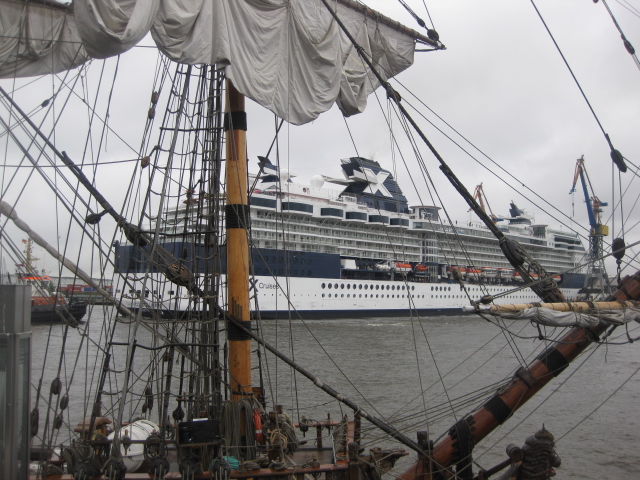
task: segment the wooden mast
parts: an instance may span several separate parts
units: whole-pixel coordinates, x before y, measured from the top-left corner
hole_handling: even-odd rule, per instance
[[[249,257],[248,238],[249,214],[247,176],[246,135],[247,125],[244,96],[235,89],[230,80],[227,80],[227,99],[225,113],[226,151],[226,189],[227,195],[225,211],[227,258],[227,285],[228,309],[231,317],[242,324],[246,329],[251,330],[249,295]],[[229,364],[230,380],[233,402],[251,393],[251,338],[231,322],[227,322],[227,331],[229,343]]]
[[[526,367],[519,368],[508,385],[502,388],[480,408],[455,424],[448,435],[435,446],[430,453],[429,458],[421,457],[416,464],[399,476],[399,480],[432,479],[431,472],[449,468],[462,458],[459,446],[463,441],[457,437],[466,437],[464,441],[475,445],[506,420],[544,386],[563,371],[579,354],[606,332],[608,325],[602,323],[589,329],[575,327],[570,330],[556,343],[547,349]],[[618,289],[606,300],[610,302],[636,300],[640,299],[640,270],[632,276],[625,277]]]

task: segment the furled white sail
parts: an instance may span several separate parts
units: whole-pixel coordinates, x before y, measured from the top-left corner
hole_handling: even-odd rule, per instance
[[[8,1],[4,0],[0,2],[0,78],[28,77],[56,73],[74,68],[84,63],[88,57],[80,39],[73,16],[67,9],[57,8],[32,2]]]
[[[601,323],[622,325],[633,321],[640,322],[640,310],[636,308],[628,308],[617,310],[602,310],[595,313],[586,313],[574,311],[557,311],[546,308],[528,308],[523,310],[515,312],[501,312],[497,313],[503,318],[508,319],[525,319],[530,320],[541,325],[557,327],[575,327],[588,328],[593,327]]]
[[[364,111],[367,97],[379,85],[324,5],[318,0],[195,0],[188,2],[176,0],[74,0],[74,15],[57,8],[49,8],[33,3],[0,0],[0,77],[40,75],[75,67],[89,57],[104,58],[124,53],[150,32],[159,49],[173,61],[191,64],[219,64],[227,67],[227,74],[239,91],[293,124],[308,123],[337,102],[346,116]],[[331,0],[332,6],[385,79],[394,76],[412,64],[417,34],[405,29],[401,31],[350,5],[355,2]]]

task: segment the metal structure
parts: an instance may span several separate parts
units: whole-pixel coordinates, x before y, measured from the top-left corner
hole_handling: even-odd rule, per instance
[[[587,274],[585,278],[584,286],[581,292],[586,300],[600,300],[611,293],[611,289],[605,267],[603,256],[603,238],[608,235],[608,226],[602,224],[601,215],[603,206],[607,206],[608,202],[602,202],[595,194],[584,163],[584,155],[577,160],[572,187],[570,194],[575,192],[578,179],[580,179],[585,200],[590,225]]]
[[[29,471],[30,415],[29,411],[30,399],[31,350],[31,325],[30,321],[31,303],[31,285],[0,285],[0,478],[6,479],[27,480]]]

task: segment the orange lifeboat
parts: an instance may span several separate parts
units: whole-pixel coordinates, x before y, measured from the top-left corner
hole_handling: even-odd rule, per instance
[[[395,264],[394,271],[402,273],[406,273],[411,271],[411,265],[407,263],[402,263],[396,262]]]
[[[467,274],[468,278],[473,280],[477,280],[479,279],[481,274],[481,270],[473,267],[468,267],[467,270]]]

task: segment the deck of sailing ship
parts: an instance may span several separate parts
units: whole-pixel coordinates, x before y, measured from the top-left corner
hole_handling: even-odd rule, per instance
[[[602,342],[636,318],[640,293],[640,272],[622,278],[607,304],[568,304],[552,278],[518,243],[506,237],[479,206],[426,137],[387,80],[411,65],[416,44],[435,51],[444,48],[433,28],[420,35],[350,0],[299,0],[266,4],[229,0],[177,7],[170,2],[123,2],[122,8],[100,8],[90,0],[75,1],[73,10],[50,2],[1,2],[3,37],[16,41],[0,71],[5,79],[71,70],[91,59],[123,54],[151,30],[159,49],[168,57],[159,61],[138,161],[122,207],[95,185],[97,179],[38,125],[4,88],[0,88],[2,106],[12,115],[0,119],[7,136],[58,195],[58,202],[69,210],[70,223],[96,251],[104,276],[113,264],[113,245],[126,240],[139,249],[135,260],[148,265],[141,281],[152,298],[145,300],[149,317],[130,310],[79,266],[84,260],[79,253],[75,259],[39,234],[37,226],[20,218],[20,202],[0,202],[0,212],[7,226],[27,235],[63,266],[105,298],[104,321],[95,327],[89,319],[80,331],[67,324],[62,333],[81,337],[79,352],[60,351],[53,379],[41,372],[29,416],[35,479],[200,479],[320,477],[330,480],[378,480],[411,450],[417,461],[397,477],[403,480],[474,479],[473,448],[593,344]],[[390,105],[433,153],[446,177],[500,242],[500,248],[523,280],[545,303],[528,305],[527,315],[538,325],[552,325],[557,321],[541,312],[567,309],[587,315],[557,322],[570,325],[566,332],[552,338],[539,329],[540,340],[550,340],[548,347],[481,398],[468,416],[453,411],[454,425],[438,439],[427,428],[409,434],[391,425],[368,406],[360,405],[305,367],[292,350],[286,354],[263,338],[260,322],[251,320],[249,213],[245,96],[254,99],[291,124],[307,123],[337,102],[346,116],[363,111],[368,93],[382,85]],[[309,421],[296,410],[297,421],[277,402],[269,366],[284,365],[294,373],[290,395],[296,399],[295,382],[303,376],[352,414]],[[477,472],[484,479],[507,468],[506,478],[548,478],[559,464],[551,433],[542,427],[522,448],[510,444],[505,462]],[[176,234],[181,250],[164,249],[160,232],[150,227],[171,202],[194,207],[198,229]],[[62,163],[71,196],[66,196],[41,167],[29,146],[35,142],[43,158]],[[489,295],[473,302],[471,311],[498,323],[521,307],[483,307],[496,299]],[[23,55],[29,43],[25,37],[8,34],[27,22],[40,39],[58,35],[57,41],[40,45],[39,55]],[[363,423],[373,425],[402,448],[375,448],[363,434]],[[153,306],[173,307],[165,300],[170,291],[188,300],[189,308],[168,319]],[[277,61],[290,41],[298,42],[306,56]],[[195,190],[212,205],[205,216],[191,200]],[[222,299],[221,245],[226,245],[226,283]],[[87,360],[87,370],[78,373],[66,360]],[[108,221],[118,226],[112,239],[99,230]],[[121,274],[113,286],[125,290],[133,279]],[[159,115],[162,101],[167,103],[164,115]],[[321,43],[311,32],[323,32]],[[161,126],[154,129],[156,117],[162,117]],[[281,27],[291,21],[299,28]],[[295,430],[309,435],[301,440]]]

